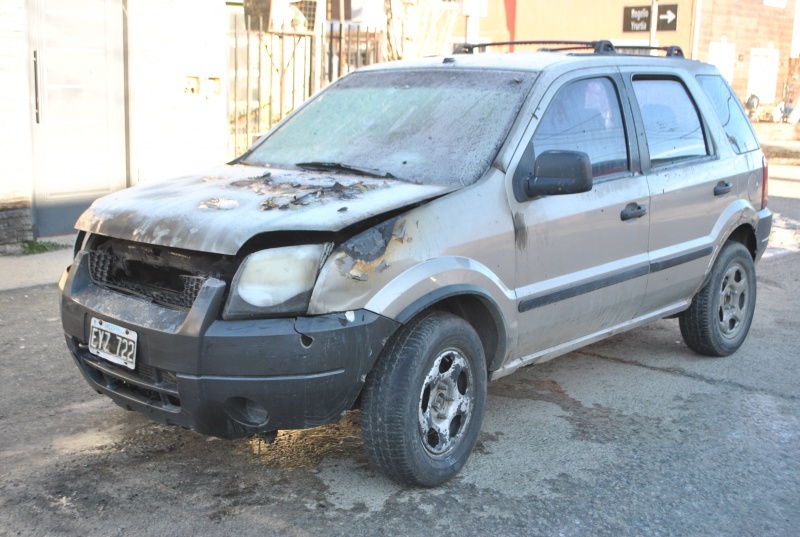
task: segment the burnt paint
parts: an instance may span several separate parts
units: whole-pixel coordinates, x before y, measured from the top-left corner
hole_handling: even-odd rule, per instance
[[[514,214],[513,218],[516,248],[522,252],[527,248],[528,236],[524,215],[518,212]]]
[[[233,182],[230,186],[238,186],[252,189],[255,194],[269,196],[260,204],[260,210],[265,211],[276,209],[285,210],[300,206],[305,206],[313,203],[333,200],[338,201],[354,200],[366,191],[390,187],[386,181],[380,184],[359,182],[347,184],[343,184],[337,181],[330,185],[292,183],[288,184],[274,184],[269,181],[251,182],[246,180]]]
[[[379,258],[384,254],[389,243],[394,234],[394,228],[398,218],[396,217],[389,220],[356,236],[342,245],[340,249],[353,259],[368,262],[374,261]],[[404,222],[401,231],[404,236],[405,230]]]
[[[403,182],[350,177],[291,170],[273,170],[268,178],[251,167],[225,166],[205,174],[180,178],[170,181],[143,184],[102,198],[83,214],[75,226],[82,231],[157,245],[226,254],[236,254],[240,247],[256,235],[277,232],[323,231],[338,232],[362,222],[424,202],[453,190],[448,187],[419,185]]]
[[[386,271],[392,265],[385,259],[389,245],[392,241],[403,242],[412,240],[406,234],[406,221],[396,216],[359,234],[342,244],[334,255],[334,262],[342,275],[357,281],[367,281],[372,274]]]

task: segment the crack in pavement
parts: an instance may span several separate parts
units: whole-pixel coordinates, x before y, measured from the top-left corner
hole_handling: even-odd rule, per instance
[[[798,396],[776,392],[750,386],[736,382],[725,380],[711,378],[695,373],[678,368],[672,368],[658,367],[646,364],[633,360],[627,360],[605,356],[598,354],[579,350],[574,353],[580,355],[595,358],[615,363],[630,365],[658,372],[680,376],[700,381],[713,386],[724,386],[740,390],[751,393],[770,396],[789,401],[798,401]]]

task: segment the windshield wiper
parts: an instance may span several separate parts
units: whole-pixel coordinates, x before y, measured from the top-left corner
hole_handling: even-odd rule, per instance
[[[350,173],[355,175],[385,179],[401,179],[388,172],[383,172],[361,168],[341,163],[329,162],[314,161],[310,162],[303,162],[295,164],[300,168],[308,170],[321,171],[336,171]]]

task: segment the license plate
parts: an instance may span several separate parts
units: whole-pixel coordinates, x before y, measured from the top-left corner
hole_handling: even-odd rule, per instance
[[[122,365],[132,370],[135,368],[136,350],[138,336],[136,332],[96,318],[92,318],[89,345],[90,352],[111,362]]]

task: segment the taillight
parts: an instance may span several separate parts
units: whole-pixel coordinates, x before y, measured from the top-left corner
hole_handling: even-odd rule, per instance
[[[767,207],[768,199],[768,165],[766,157],[762,155],[762,195],[761,208],[762,210]]]

